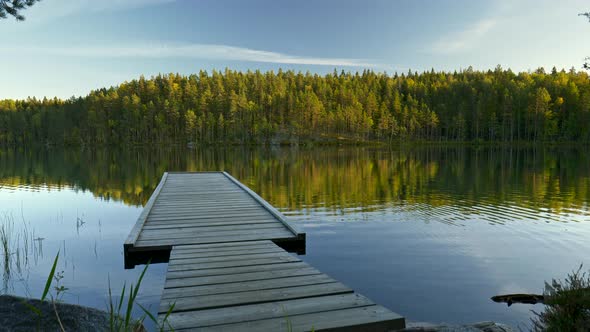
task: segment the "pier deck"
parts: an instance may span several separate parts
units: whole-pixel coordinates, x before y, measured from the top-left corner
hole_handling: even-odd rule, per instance
[[[165,173],[158,186],[149,200],[124,245],[126,267],[134,267],[134,256],[164,256],[169,263],[158,315],[161,320],[174,304],[168,321],[175,330],[228,331],[388,331],[405,327],[405,318],[375,303],[288,253],[285,249],[303,253],[305,249],[305,235],[288,223],[282,214],[252,191],[225,172]]]

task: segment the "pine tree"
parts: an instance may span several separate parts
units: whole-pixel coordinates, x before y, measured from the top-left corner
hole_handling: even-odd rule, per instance
[[[25,17],[19,12],[32,6],[41,0],[0,0],[0,19],[6,19],[9,15],[14,17],[18,21],[24,21]]]

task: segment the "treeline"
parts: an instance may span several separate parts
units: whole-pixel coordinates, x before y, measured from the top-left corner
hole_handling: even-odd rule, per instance
[[[324,76],[290,71],[266,72],[239,72],[230,70],[186,76],[176,74],[160,75],[147,79],[143,77],[114,87],[92,91],[88,96],[66,100],[50,99],[0,100],[0,144],[13,145],[36,143],[62,145],[83,145],[177,143],[290,143],[304,141],[358,140],[405,141],[411,140],[444,141],[542,142],[553,141],[590,142],[590,82],[587,72],[556,70],[547,73],[542,68],[532,72],[515,73],[498,67],[494,70],[482,72],[469,69],[454,73],[432,71],[420,73],[412,72],[390,75],[368,71],[356,73],[335,72]]]

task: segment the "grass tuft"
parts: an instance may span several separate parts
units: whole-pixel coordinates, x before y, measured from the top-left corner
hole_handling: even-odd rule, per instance
[[[161,322],[146,308],[137,302],[137,296],[139,292],[142,281],[149,266],[149,261],[142,271],[136,283],[127,288],[127,284],[124,284],[118,302],[115,302],[112,296],[112,291],[109,277],[109,288],[108,292],[109,298],[109,302],[107,306],[109,315],[109,324],[111,332],[135,332],[143,330],[143,323],[147,316],[157,327],[158,331],[175,331],[168,322],[168,318],[173,309],[175,304],[173,304]],[[138,319],[132,319],[132,311],[136,304],[145,314]],[[125,299],[127,303],[124,308]]]

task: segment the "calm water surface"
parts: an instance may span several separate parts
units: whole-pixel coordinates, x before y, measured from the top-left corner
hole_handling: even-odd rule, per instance
[[[62,284],[70,289],[63,300],[104,309],[107,301],[108,279],[115,293],[126,283],[134,282],[141,269],[123,270],[122,244],[164,171],[197,171],[226,170],[278,208],[307,232],[307,254],[302,259],[371,298],[414,321],[461,323],[492,320],[527,328],[532,309],[540,311],[542,306],[514,305],[510,308],[490,301],[490,296],[503,293],[541,292],[544,281],[555,277],[562,278],[581,263],[590,266],[590,159],[583,149],[538,148],[534,149],[436,147],[405,149],[357,148],[179,149],[76,150],[36,149],[0,150],[0,226],[4,228],[11,254],[8,262],[2,257],[3,279],[1,292],[39,297],[56,253],[60,252],[59,270],[64,270]],[[166,263],[151,265],[142,286],[139,302],[156,310],[165,276]]]

